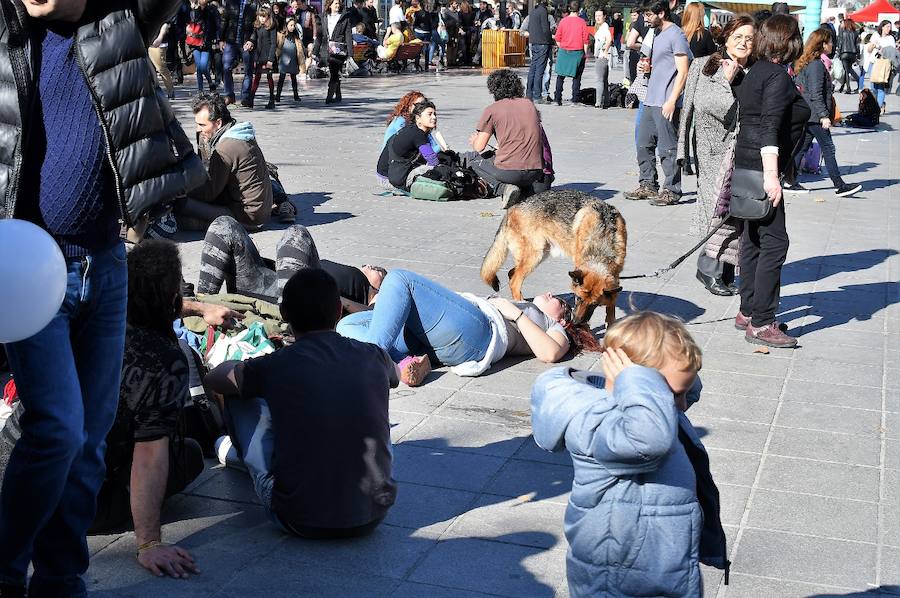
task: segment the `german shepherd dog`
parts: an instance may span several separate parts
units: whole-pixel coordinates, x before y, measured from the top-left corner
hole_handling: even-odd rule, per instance
[[[508,209],[481,266],[481,278],[496,291],[499,291],[498,271],[511,251],[516,265],[508,272],[511,294],[515,300],[522,300],[522,285],[525,278],[551,253],[555,256],[565,254],[573,258],[576,268],[569,273],[575,298],[573,323],[577,324],[588,321],[598,305],[606,305],[606,324],[608,329],[615,319],[615,305],[620,290],[619,277],[625,262],[627,237],[625,220],[616,208],[595,197],[579,191],[562,189],[543,192],[530,197]]]

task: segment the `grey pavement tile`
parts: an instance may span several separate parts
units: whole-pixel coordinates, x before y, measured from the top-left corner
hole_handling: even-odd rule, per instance
[[[753,527],[874,543],[878,541],[877,534],[878,503],[804,495],[793,493],[758,489],[754,495],[747,526]]]
[[[892,439],[900,439],[900,413],[889,412],[885,414],[885,437]]]
[[[479,492],[501,467],[505,460],[501,458],[467,452],[431,448],[402,443],[394,446],[394,460],[393,467],[394,477],[398,480],[459,490]]]
[[[885,336],[882,332],[868,332],[829,328],[817,330],[804,335],[805,350],[796,353],[799,358],[807,354],[818,355],[829,359],[827,353],[861,353],[848,347],[876,350],[884,348]],[[847,357],[843,356],[836,361],[847,361]]]
[[[840,341],[825,340],[804,335],[802,339],[803,345],[802,349],[795,352],[796,358],[798,362],[823,359],[837,362],[873,366],[881,366],[884,362],[882,347],[861,347],[849,346]],[[883,341],[884,335],[878,335],[867,333],[857,332],[856,334],[876,337],[880,337]]]
[[[717,483],[730,484],[752,487],[759,465],[761,454],[719,449],[708,447],[711,471]]]
[[[849,588],[863,588],[875,579],[876,545],[827,539],[777,532],[749,529],[744,532],[732,569],[735,574],[744,573],[786,580],[838,586]]]
[[[350,568],[314,567],[291,567],[282,559],[274,558],[256,563],[236,573],[219,595],[231,598],[243,598],[249,596],[265,596],[269,598],[292,598],[298,596],[313,596],[327,598],[340,598],[348,596],[365,596],[375,598],[386,598],[392,595],[399,583],[396,579],[368,574],[362,574]]]
[[[893,469],[886,469],[885,471],[883,488],[884,492],[883,499],[885,504],[888,504],[900,507],[900,471]]]
[[[421,423],[427,416],[424,414],[395,411],[391,411],[389,418],[391,437],[393,443],[400,442],[403,437],[407,435],[410,431]]]
[[[432,549],[437,539],[437,534],[384,525],[380,526],[368,536],[343,540],[308,540],[292,537],[287,538],[276,550],[256,562],[261,563],[270,561],[274,568],[291,564],[301,569],[327,567],[342,570],[344,575],[352,576],[360,573],[399,579],[404,578],[425,553]]]
[[[882,587],[889,586],[891,591],[885,593],[896,594],[900,594],[900,548],[884,548],[882,553],[881,568],[881,581]]]
[[[477,493],[409,483],[399,482],[396,502],[389,510],[384,522],[389,525],[413,529],[423,529],[436,533],[443,533],[456,517],[466,512],[474,503],[477,497]]]
[[[479,539],[453,538],[441,541],[414,570],[409,577],[410,581],[434,584],[444,587],[483,592],[503,596],[517,597],[526,596],[538,598],[553,596],[560,577],[565,577],[564,551],[545,550],[516,545],[513,536],[517,534],[504,534],[503,543]]]
[[[900,549],[900,505],[893,502],[886,501],[882,506],[881,535],[880,540],[883,544],[895,547]]]
[[[824,431],[865,436],[878,436],[881,432],[881,415],[880,411],[863,410],[829,405],[822,405],[794,402],[785,402],[782,406],[775,424],[782,427],[814,429]]]
[[[784,359],[771,358],[767,355],[750,352],[755,348],[745,342],[748,348],[746,354],[730,353],[714,353],[704,355],[703,364],[703,371],[719,371],[737,374],[753,374],[782,377],[786,375],[790,364],[788,360]]]
[[[881,409],[882,403],[882,388],[853,386],[805,380],[787,380],[783,399],[786,403],[794,401],[871,409]]]
[[[547,451],[539,447],[534,441],[533,437],[526,440],[513,456],[518,460],[535,461],[572,467],[572,458],[570,453],[566,450],[561,450],[554,452]]]
[[[762,357],[752,354],[756,346],[746,342],[743,332],[735,330],[732,325],[733,320],[729,318],[728,322],[723,323],[722,329],[710,335],[708,342],[702,346],[704,353],[704,375],[706,371],[706,360],[711,354],[724,353],[733,353],[750,355],[754,357]],[[796,352],[783,352],[777,351],[765,356],[767,359],[786,360],[791,358]],[[692,335],[696,341],[698,335]]]
[[[479,392],[469,392],[467,386],[467,390],[458,392],[446,402],[441,407],[436,413],[443,416],[460,419],[468,419],[472,421],[498,424],[529,431],[531,427],[530,410],[530,398],[522,397],[491,394]]]
[[[437,386],[431,382],[422,386],[411,388],[404,385],[391,391],[389,405],[391,412],[397,411],[426,414],[430,414],[451,396],[455,390]]]
[[[749,423],[730,420],[708,418],[691,414],[690,420],[701,435],[702,441],[707,448],[719,448],[753,452],[762,452],[769,430],[769,425]]]
[[[885,466],[892,469],[896,469],[900,470],[900,440],[892,439],[887,439],[885,442]]]
[[[900,390],[900,368],[896,367],[890,367],[885,369],[885,384],[886,388],[896,390]]]
[[[763,488],[794,491],[833,497],[877,501],[879,497],[879,470],[875,468],[791,458],[769,455],[764,464],[759,486]]]
[[[803,380],[859,386],[878,387],[882,385],[883,368],[879,366],[867,366],[855,364],[846,364],[823,359],[814,359],[795,362],[789,378],[796,380]]]
[[[523,497],[527,496],[534,500],[551,500],[555,502],[563,503],[568,500],[568,495],[571,490],[573,477],[573,468],[565,466],[527,461],[509,460],[485,488],[485,492],[508,497]]]
[[[773,432],[768,450],[770,454],[844,463],[857,465],[878,466],[880,462],[881,440],[876,436],[865,436],[837,434],[829,432],[776,427]]]
[[[730,485],[721,483],[718,478],[714,478],[717,483],[720,495],[720,519],[723,525],[739,525],[746,509],[747,503],[751,489],[750,487]]]
[[[724,372],[703,372],[701,376],[705,391],[720,394],[727,394],[768,399],[778,399],[781,394],[784,383],[783,378],[746,374],[737,375]]]
[[[730,577],[730,585],[720,590],[719,596],[731,598],[758,598],[766,596],[776,598],[809,598],[814,597],[829,598],[848,597],[853,595],[851,588],[838,588],[794,581],[755,576],[739,573],[732,573]],[[864,598],[860,593],[859,598]],[[877,598],[875,595],[870,598]]]
[[[691,417],[698,415],[712,418],[733,420],[765,424],[771,423],[773,419],[778,402],[774,400],[727,394],[706,392],[702,392],[700,401],[691,407],[690,412]]]
[[[535,375],[528,375],[516,370],[504,370],[489,376],[476,378],[466,387],[466,391],[473,392],[478,392],[527,398],[531,396],[531,387],[534,381]]]
[[[221,465],[212,469],[217,473],[211,476],[203,483],[194,487],[185,494],[209,497],[239,502],[261,504],[253,488],[249,475],[245,472],[225,467]]]
[[[538,548],[566,550],[567,545],[563,532],[562,524],[566,508],[565,504],[543,501],[538,502],[522,499],[503,500],[493,495],[481,495],[474,506],[456,520],[444,536],[487,538],[509,537],[511,543]]]
[[[530,437],[519,429],[509,428],[501,425],[432,415],[422,424],[417,427],[404,438],[404,442],[412,444],[437,448],[450,448],[501,457],[511,457]]]
[[[406,581],[399,586],[392,595],[392,598],[421,598],[425,596],[429,598],[486,598],[492,595],[479,592],[464,590],[457,588],[446,588],[429,584]]]

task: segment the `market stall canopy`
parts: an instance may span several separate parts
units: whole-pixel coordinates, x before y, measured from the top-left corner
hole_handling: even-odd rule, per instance
[[[773,2],[762,2],[755,0],[704,0],[702,3],[709,7],[727,11],[737,14],[744,13],[752,14],[761,10],[769,10]],[[803,10],[806,6],[805,0],[789,0],[788,3],[791,12],[795,12]]]
[[[893,21],[900,17],[900,11],[887,0],[875,0],[873,3],[858,11],[857,11],[846,16],[856,22],[871,23],[877,22],[885,18]]]

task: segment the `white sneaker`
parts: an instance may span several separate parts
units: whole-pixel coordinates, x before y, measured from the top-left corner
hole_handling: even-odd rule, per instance
[[[227,467],[243,471],[247,471],[246,467],[238,455],[236,450],[232,443],[230,436],[225,435],[218,438],[214,445],[217,457],[220,463]]]

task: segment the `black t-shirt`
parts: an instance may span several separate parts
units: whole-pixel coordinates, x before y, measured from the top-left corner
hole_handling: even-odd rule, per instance
[[[111,477],[113,470],[123,467],[130,469],[135,442],[151,441],[166,437],[175,439],[179,426],[179,418],[189,394],[189,371],[186,359],[177,342],[155,331],[128,325],[126,334],[119,402],[115,422],[107,438],[108,447],[106,457],[108,472],[107,477]]]
[[[413,29],[428,32],[433,30],[434,17],[433,13],[428,12],[423,9],[415,12],[413,19]]]
[[[271,412],[274,437],[273,487],[272,505],[280,520],[289,528],[330,530],[359,527],[382,519],[396,497],[396,485],[392,477],[392,457],[388,411],[389,389],[399,383],[395,366],[387,353],[375,345],[345,338],[330,330],[301,335],[294,344],[271,354],[247,361],[244,366],[242,392],[244,398],[258,397],[266,401]]]
[[[424,159],[421,154],[419,148],[424,145],[430,145],[428,135],[414,124],[408,124],[389,140],[387,145],[389,161],[387,171],[390,182],[396,187],[405,188],[407,176],[416,165],[424,163]]]
[[[693,38],[689,42],[690,49],[694,59],[710,55],[714,53],[717,49],[716,45],[710,32],[705,28],[700,30],[700,35],[695,34]]]
[[[331,275],[336,281],[341,296],[361,304],[367,305],[369,300],[368,296],[371,286],[365,275],[357,267],[342,264],[326,260],[320,260],[320,267]]]

